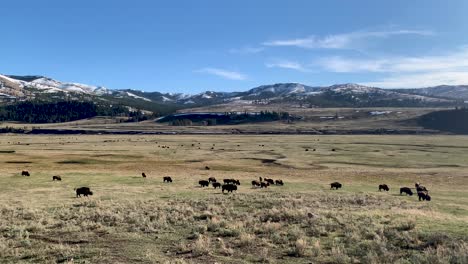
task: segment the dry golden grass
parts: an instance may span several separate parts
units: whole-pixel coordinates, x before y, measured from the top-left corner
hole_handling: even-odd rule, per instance
[[[0,137],[0,153],[2,170],[0,174],[0,262],[61,263],[247,263],[251,262],[296,263],[467,263],[468,233],[468,139],[462,136],[99,136],[23,136],[9,135]],[[209,177],[240,179],[241,185],[236,193],[223,195],[219,189],[198,187],[198,181]],[[416,197],[399,196],[398,188],[402,186],[412,187],[417,180],[430,190],[433,202],[418,202]],[[286,185],[259,189],[251,187],[250,182],[260,177],[282,179]],[[89,185],[95,194],[88,198],[76,198],[73,188]],[[336,191],[328,190],[331,181],[343,182],[343,189]],[[386,182],[390,187],[390,193],[378,193],[377,185]],[[171,176],[175,182],[169,184],[161,182],[163,176]],[[62,175],[62,182],[52,182],[52,175]],[[21,170],[31,171],[31,177],[20,177]],[[141,172],[145,172],[149,178],[141,178]]]

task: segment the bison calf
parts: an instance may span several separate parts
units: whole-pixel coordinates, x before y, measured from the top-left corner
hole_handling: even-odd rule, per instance
[[[406,195],[412,196],[413,194],[412,190],[408,187],[404,187],[400,188],[400,194],[401,196],[404,192]]]
[[[380,186],[379,184],[379,191],[383,191],[381,190],[386,191],[388,192],[389,191],[389,187],[385,184],[381,184]]]
[[[172,178],[170,176],[166,176],[164,177],[163,178],[163,182],[173,183],[172,182]]]
[[[58,180],[56,181],[61,181],[62,180],[60,176],[54,176],[52,177],[53,181]]]
[[[200,180],[199,183],[200,186],[203,187],[208,187],[209,185],[209,181],[205,180]]]
[[[86,197],[89,195],[93,195],[93,193],[90,189],[89,187],[81,187],[76,189],[76,197],[81,197],[81,195],[84,195]]]
[[[342,188],[342,184],[338,182],[334,182],[330,184],[331,186],[330,190],[331,189],[335,188],[337,190],[340,188]]]

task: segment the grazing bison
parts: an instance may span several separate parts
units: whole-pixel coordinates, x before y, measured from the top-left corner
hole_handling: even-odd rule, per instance
[[[217,182],[213,182],[212,185],[214,188],[214,189],[219,188],[221,188],[221,183]]]
[[[260,184],[260,188],[265,188],[271,185],[269,184],[271,183],[265,182],[261,182]]]
[[[257,187],[261,185],[261,182],[255,180],[254,179],[251,183],[253,187]]]
[[[412,190],[408,187],[403,187],[401,188],[400,189],[400,194],[401,196],[404,192],[407,196],[408,195],[412,196],[413,194]]]
[[[284,184],[282,180],[276,180],[275,183],[276,185],[280,185],[283,186]]]
[[[61,181],[62,180],[60,176],[54,176],[52,177],[53,181],[58,180],[56,181]]]
[[[342,188],[342,184],[338,182],[334,182],[329,185],[331,185],[331,189],[335,188],[337,190],[340,188]]]
[[[308,147],[307,149],[306,147],[305,151],[309,151]]]
[[[146,178],[146,175],[143,171],[142,176],[144,178]]]
[[[81,187],[76,189],[76,197],[81,197],[81,195],[84,195],[86,197],[89,195],[93,195],[93,193],[90,189],[89,187]]]
[[[388,192],[389,191],[389,187],[385,184],[381,184],[380,186],[379,184],[379,191],[383,191],[381,190],[386,191]]]
[[[417,194],[420,202],[421,200],[426,201],[424,200],[428,201],[431,201],[431,198],[429,194],[427,193],[429,192],[419,191],[418,190]]]
[[[336,150],[337,149],[332,149],[331,151],[335,152]]]
[[[239,180],[233,180],[232,183],[234,183],[236,185],[241,185]]]
[[[210,182],[216,183],[217,181],[215,177],[211,177],[207,180]]]
[[[27,171],[22,171],[21,174],[23,176],[30,176],[30,173]]]
[[[224,194],[225,189],[228,193],[231,192],[235,191],[237,190],[237,186],[233,184],[225,184],[223,185],[222,186],[222,191]]]
[[[262,177],[259,177],[259,181],[262,182],[263,181]]]
[[[274,180],[273,179],[265,178],[264,180],[268,183],[272,185],[274,184]]]
[[[163,178],[163,182],[173,183],[172,182],[172,178],[170,176],[166,176],[164,177]]]
[[[206,166],[205,167],[206,170],[210,170],[210,167]]]
[[[209,186],[209,182],[206,180],[200,180],[199,183],[200,186],[201,184],[201,187],[208,187]]]

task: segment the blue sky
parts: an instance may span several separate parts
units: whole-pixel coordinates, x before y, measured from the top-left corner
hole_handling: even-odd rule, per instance
[[[183,1],[179,0],[163,1],[136,0],[132,1],[111,0],[49,1],[28,1],[17,0],[3,2],[0,9],[0,73],[24,75],[39,74],[63,81],[100,85],[115,89],[129,88],[151,91],[197,93],[205,90],[226,91],[242,91],[259,85],[283,82],[297,82],[317,86],[351,82],[387,88],[422,87],[443,84],[468,84],[468,1],[464,0],[397,0],[381,1],[369,0],[285,1],[247,0],[227,1],[211,0]]]

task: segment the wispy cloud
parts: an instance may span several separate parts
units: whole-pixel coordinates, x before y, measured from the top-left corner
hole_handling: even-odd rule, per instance
[[[390,57],[374,59],[360,59],[337,57],[338,56],[319,59],[316,64],[329,71],[338,72],[388,72],[392,73],[413,72],[442,71],[447,71],[466,70],[468,67],[468,47],[464,47],[452,52],[435,56],[405,57]]]
[[[468,85],[468,75],[466,71],[445,71],[443,72],[435,72],[415,74],[404,74],[387,77],[381,79],[373,82],[364,82],[360,84],[364,85],[385,88],[419,88],[435,86],[440,85]]]
[[[203,68],[196,71],[196,72],[209,74],[221,77],[226,79],[235,80],[246,80],[247,78],[247,76],[241,73],[233,71],[230,71],[218,68],[214,68],[206,67],[208,68]]]
[[[423,87],[446,84],[453,85],[468,84],[468,47],[463,47],[454,51],[439,55],[412,57],[389,57],[373,59],[360,59],[337,57],[322,58],[314,63],[325,71],[344,73],[378,73],[387,74],[388,76],[384,77],[377,81],[365,83],[367,85],[389,88],[416,87]]]
[[[247,46],[245,47],[233,49],[230,49],[229,51],[230,53],[239,54],[252,54],[259,53],[265,50],[265,48],[263,47],[255,47]]]
[[[359,31],[347,33],[330,35],[320,37],[314,35],[303,38],[276,40],[268,41],[263,43],[264,46],[288,46],[312,49],[353,49],[358,42],[371,38],[386,38],[399,35],[410,35],[429,36],[434,35],[435,32],[423,30],[393,30],[391,31]]]
[[[308,69],[304,66],[298,62],[293,61],[281,60],[282,61],[277,61],[269,63],[266,63],[265,66],[269,68],[279,68],[295,70],[303,72],[308,72],[311,70],[309,69]]]

